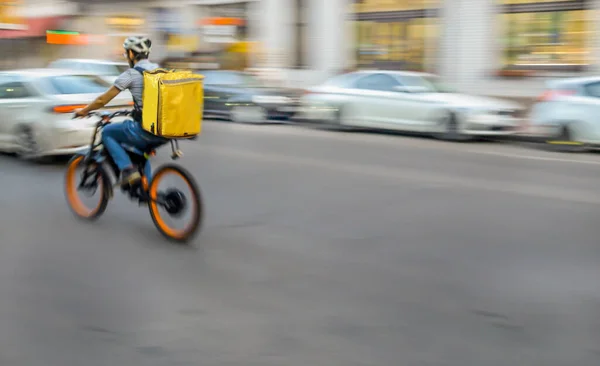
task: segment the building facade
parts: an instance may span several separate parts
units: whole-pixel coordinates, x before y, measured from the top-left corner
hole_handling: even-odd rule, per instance
[[[158,60],[188,56],[193,53],[218,54],[221,66],[242,68],[250,65],[246,44],[249,39],[250,28],[248,19],[256,0],[235,1],[227,0],[132,1],[128,0],[117,2],[110,0],[100,2],[85,0],[68,1],[62,0],[0,0],[0,47],[4,47],[7,52],[3,52],[2,69],[20,66],[39,67],[56,58],[85,58],[122,59],[122,43],[128,35],[147,35],[153,39],[153,57]],[[47,30],[53,34],[50,40],[46,36]]]
[[[148,35],[154,40],[153,57],[158,61],[168,57],[193,60],[195,65],[235,68],[257,67],[276,70],[288,87],[303,87],[320,82],[332,75],[351,69],[383,69],[427,71],[438,74],[461,91],[494,96],[531,97],[540,95],[548,78],[592,75],[600,72],[600,0],[245,0],[196,0],[95,2],[82,0],[2,0],[0,10],[0,47],[4,47],[2,67],[23,66],[41,66],[51,59],[61,57],[122,58],[121,44],[126,36],[133,34]],[[47,45],[44,32],[53,29],[67,30],[79,35],[70,43]]]
[[[2,56],[0,60],[0,68],[31,67],[39,66],[40,60],[52,58],[53,49],[46,44],[45,40],[46,30],[51,29],[61,28],[76,8],[73,3],[65,1],[39,0],[0,0],[0,52]]]
[[[341,69],[385,69],[426,71],[439,74],[460,90],[483,95],[522,97],[531,97],[540,95],[548,78],[594,75],[600,71],[600,25],[600,0],[336,0],[262,0],[261,37],[274,52],[282,53],[282,63],[293,83],[304,81],[311,84]],[[299,52],[303,54],[301,63],[297,62]]]
[[[81,11],[78,23],[71,26],[82,33],[99,35],[104,39],[102,48],[95,44],[87,46],[95,50],[92,57],[122,58],[122,44],[125,37],[131,35],[148,35],[153,41],[153,58],[158,61],[169,59],[188,59],[194,54],[198,60],[203,54],[207,60],[215,61],[219,67],[238,68],[249,66],[249,62],[240,50],[249,39],[249,15],[256,0],[237,1],[225,0],[203,0],[181,1],[163,1],[133,2],[116,6],[109,3],[89,4]],[[80,47],[74,52],[84,49]]]

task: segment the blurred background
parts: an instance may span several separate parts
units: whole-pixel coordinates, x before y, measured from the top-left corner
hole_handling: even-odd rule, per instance
[[[543,90],[543,78],[549,77],[594,74],[600,65],[597,15],[600,1],[568,0],[444,0],[283,0],[129,1],[2,0],[0,8],[0,42],[3,56],[0,62],[2,68],[44,66],[57,59],[73,57],[121,60],[121,45],[125,36],[135,34],[150,36],[155,42],[154,61],[199,69],[249,69],[274,82],[294,87],[303,87],[321,82],[332,75],[352,69],[371,68],[428,71],[435,72],[464,92],[519,98],[537,97]]]
[[[367,366],[508,366],[591,366],[600,364],[600,268],[598,179],[600,175],[600,0],[272,0],[118,1],[0,0],[0,188],[0,350],[0,366],[167,366]],[[206,226],[192,246],[200,250],[168,245],[153,227],[147,212],[118,194],[111,202],[107,214],[91,226],[75,220],[64,200],[66,162],[71,155],[88,150],[97,119],[73,119],[73,113],[106,91],[117,76],[129,67],[123,57],[122,41],[130,35],[148,35],[153,41],[151,60],[172,68],[190,68],[204,76],[203,131],[198,140],[181,143],[186,158],[178,160],[198,181],[206,201]],[[124,91],[105,106],[109,111],[131,108],[131,95]],[[152,160],[153,170],[170,161],[168,144]]]

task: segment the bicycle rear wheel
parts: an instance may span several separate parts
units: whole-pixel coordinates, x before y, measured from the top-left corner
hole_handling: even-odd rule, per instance
[[[80,155],[74,157],[69,161],[65,175],[65,196],[70,209],[78,217],[88,220],[94,220],[100,217],[106,209],[109,199],[110,178],[106,174],[102,167],[94,163],[88,164],[84,163],[85,157]],[[99,193],[99,197],[97,202],[90,205],[85,204],[79,195],[80,193],[89,194]],[[80,176],[77,171],[78,168],[88,169],[90,174],[86,181],[86,188],[80,188]]]
[[[187,170],[180,166],[173,164],[168,164],[159,168],[154,175],[149,187],[149,208],[150,214],[155,225],[162,235],[171,240],[184,243],[194,238],[199,231],[202,224],[204,212],[201,193],[199,188],[193,177]],[[161,190],[158,186],[170,176],[182,180],[185,184],[190,193],[189,197],[184,195],[180,190],[171,187]],[[170,219],[175,218],[180,218],[183,214],[186,208],[190,209],[191,215],[182,228],[177,228],[173,225],[169,224]]]

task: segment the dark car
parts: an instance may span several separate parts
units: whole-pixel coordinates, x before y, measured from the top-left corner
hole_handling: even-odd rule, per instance
[[[246,73],[235,71],[217,71],[209,70],[196,72],[205,76],[204,83],[204,117],[211,116],[225,118],[235,122],[261,123],[270,120],[287,120],[294,116],[299,108],[299,94],[291,89],[266,87],[263,83],[256,78]]]

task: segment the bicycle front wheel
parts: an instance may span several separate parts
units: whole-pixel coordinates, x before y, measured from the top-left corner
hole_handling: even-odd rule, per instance
[[[69,161],[65,175],[65,196],[70,209],[74,214],[83,219],[92,220],[96,219],[102,215],[106,209],[110,196],[108,190],[110,186],[110,181],[102,167],[95,163],[85,164],[85,157],[80,155],[74,157]],[[89,172],[85,182],[80,181],[86,170]],[[86,203],[84,198],[91,198],[91,204]],[[92,197],[97,194],[96,198]]]
[[[153,221],[158,230],[168,239],[178,242],[187,242],[195,237],[201,226],[203,219],[203,206],[201,192],[193,177],[187,170],[180,166],[173,164],[169,164],[163,166],[157,170],[153,177],[149,187],[149,210]],[[162,188],[159,186],[164,183],[170,178],[174,178],[183,182],[184,189],[175,188],[169,184]],[[183,218],[183,225],[180,226],[173,222]],[[184,190],[189,192],[184,194]]]

